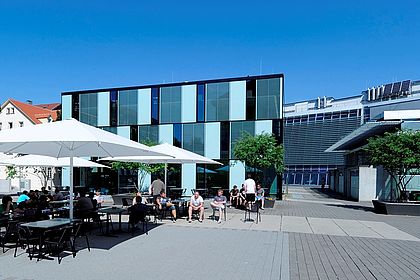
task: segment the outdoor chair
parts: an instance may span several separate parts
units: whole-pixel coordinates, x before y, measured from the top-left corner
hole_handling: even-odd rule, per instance
[[[133,233],[136,226],[140,221],[142,225],[142,231],[148,234],[148,228],[147,223],[146,216],[148,213],[148,209],[146,205],[143,210],[138,212],[133,206],[132,206],[127,209],[127,212],[129,216],[128,227],[129,225],[129,230]]]
[[[37,246],[39,246],[41,236],[38,235],[34,233],[27,228],[26,227],[18,226],[18,241],[17,239],[14,255],[15,258],[17,255],[17,251],[18,247],[21,247],[22,249],[26,249],[26,252],[28,252],[28,257],[29,257],[31,261],[36,251],[38,251],[39,252],[38,257],[38,261],[40,257],[40,252],[41,248],[37,248]]]
[[[16,243],[18,239],[18,222],[16,221],[8,221],[8,223],[6,226],[6,231],[0,233],[0,243],[2,247],[3,253],[7,252],[6,251],[6,244],[11,243],[17,244]]]
[[[251,217],[251,213],[256,213],[256,223],[261,222],[261,214],[259,210],[261,205],[261,201],[257,201],[253,202],[249,202],[245,210],[245,215],[244,222],[248,221],[252,221]]]
[[[212,208],[213,211],[212,216],[212,220],[215,220],[216,216],[216,212],[218,212],[220,211],[216,208]],[[227,206],[225,204],[225,206],[222,211],[223,211],[224,217],[225,222],[227,218],[226,215],[226,210]]]
[[[89,252],[90,250],[90,246],[89,239],[87,233],[87,225],[82,221],[78,221],[73,223],[70,229],[72,229],[68,232],[69,234],[69,238],[70,238],[73,256],[74,258],[76,255],[76,240],[79,238],[84,238]]]
[[[60,264],[62,259],[62,256],[60,259],[60,254],[64,252],[65,250],[69,248],[73,249],[72,243],[71,241],[71,237],[69,233],[72,229],[69,227],[64,227],[57,230],[53,230],[45,232],[45,237],[44,244],[46,248],[47,253],[52,256],[57,256],[58,263]]]

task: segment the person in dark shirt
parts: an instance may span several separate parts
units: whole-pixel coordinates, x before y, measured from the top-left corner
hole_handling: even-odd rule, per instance
[[[166,208],[167,209],[171,210],[171,212],[173,219],[172,219],[175,224],[176,220],[176,209],[174,204],[170,202],[170,201],[166,196],[166,194],[164,190],[163,189],[160,193],[160,194],[156,199],[156,203],[159,209],[161,210]]]
[[[236,208],[238,205],[239,195],[239,191],[237,185],[234,185],[232,190],[230,192],[230,207],[232,207],[232,205],[235,205]]]
[[[218,223],[221,223],[223,214],[223,211],[226,206],[226,202],[227,200],[225,196],[223,196],[223,190],[221,189],[219,189],[216,196],[215,196],[213,201],[211,202],[211,206],[213,209],[217,209],[219,212],[219,218]]]

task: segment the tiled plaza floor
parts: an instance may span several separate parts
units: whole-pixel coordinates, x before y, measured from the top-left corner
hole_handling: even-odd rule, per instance
[[[56,260],[30,261],[21,249],[19,257],[14,258],[11,250],[4,254],[0,254],[0,279],[175,279],[420,279],[420,217],[387,216],[375,214],[368,203],[349,202],[314,189],[297,188],[290,189],[289,201],[277,201],[274,208],[264,210],[261,223],[244,222],[244,212],[229,208],[227,220],[219,224],[207,218],[202,224],[196,221],[190,224],[184,219],[179,219],[175,224],[168,220],[153,227],[147,236],[138,231],[134,234],[124,233],[116,237],[107,237],[91,236],[92,249],[89,253],[85,247],[73,258],[67,255],[59,266]],[[206,217],[211,214],[207,208]]]

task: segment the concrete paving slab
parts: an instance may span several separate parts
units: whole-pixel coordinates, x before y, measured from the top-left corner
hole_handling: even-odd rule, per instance
[[[355,220],[335,219],[332,220],[348,235],[354,237],[378,238],[384,238],[376,232],[359,221]]]
[[[275,231],[280,231],[281,221],[281,216],[267,215],[262,215],[261,218],[261,222],[256,223],[252,223],[250,227],[251,230],[256,230]]]
[[[281,227],[281,231],[286,232],[311,233],[313,233],[307,221],[306,217],[283,216],[282,216]]]
[[[335,235],[338,236],[347,236],[347,235],[332,219],[320,218],[316,218],[308,217],[307,219],[310,227],[315,234]]]
[[[361,223],[377,233],[387,239],[395,239],[399,240],[416,241],[420,241],[420,239],[417,238],[407,233],[387,224],[383,222],[365,221],[360,221],[360,224]]]

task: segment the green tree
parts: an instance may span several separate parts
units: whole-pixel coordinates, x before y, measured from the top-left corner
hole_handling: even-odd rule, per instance
[[[244,133],[240,139],[235,142],[233,152],[234,156],[239,160],[245,163],[249,167],[253,168],[254,170],[258,168],[268,168],[273,167],[278,175],[282,173],[284,169],[284,150],[283,145],[278,145],[276,139],[273,134],[268,133],[264,133],[257,135],[253,136],[248,133]]]
[[[116,170],[124,169],[134,171],[136,171],[139,178],[139,187],[135,181],[135,188],[137,192],[140,191],[140,188],[143,184],[147,174],[155,173],[160,172],[165,168],[165,164],[149,164],[137,162],[112,162],[111,165],[111,169]],[[151,146],[156,145],[156,143],[152,141],[148,140],[144,141],[141,143],[150,147]]]
[[[369,137],[367,146],[363,149],[367,152],[371,162],[374,166],[383,166],[384,170],[388,172],[395,183],[395,188],[391,185],[390,199],[399,201],[408,199],[405,195],[407,186],[413,177],[419,173],[420,161],[420,131],[402,130],[393,133],[387,132],[382,136]]]

